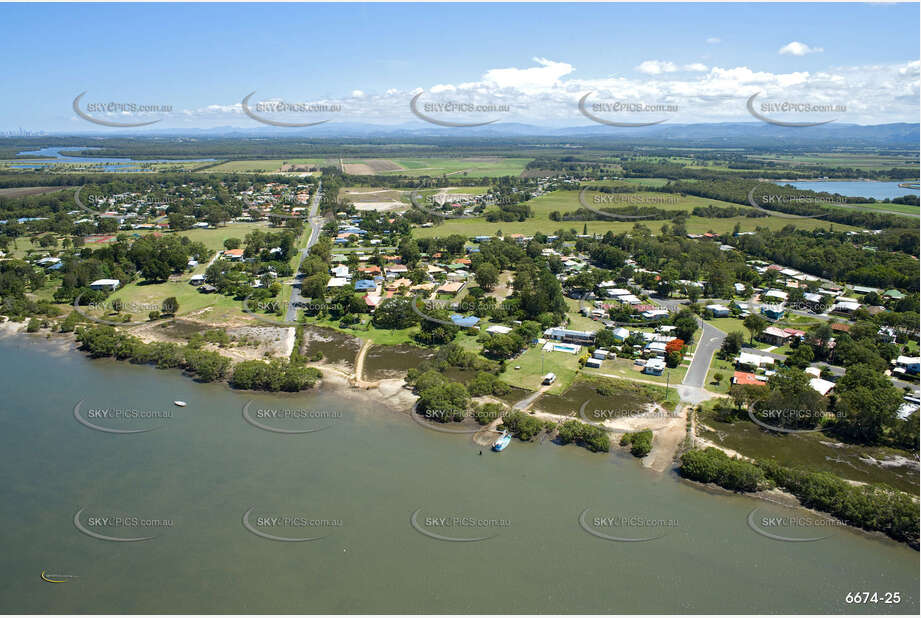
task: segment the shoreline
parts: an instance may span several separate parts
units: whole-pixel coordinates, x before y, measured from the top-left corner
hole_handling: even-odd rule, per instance
[[[312,365],[323,371],[323,378],[311,389],[294,393],[263,391],[246,391],[232,388],[227,380],[219,380],[224,388],[234,392],[256,392],[282,396],[295,396],[306,393],[327,393],[354,401],[383,405],[391,411],[406,415],[413,415],[418,397],[409,391],[405,379],[397,378],[379,380],[368,386],[356,386],[354,374],[349,374],[340,364],[319,362]],[[661,476],[670,469],[679,483],[683,482],[712,495],[737,495],[808,512],[814,517],[834,521],[843,527],[875,539],[905,545],[878,531],[872,531],[848,524],[830,514],[804,506],[795,495],[778,487],[748,493],[728,490],[712,483],[705,484],[682,477],[678,471],[678,454],[684,439],[678,439],[667,454],[660,444],[658,451],[654,440],[653,450],[638,463]],[[26,342],[53,344],[62,353],[79,352],[84,359],[89,357],[80,351],[74,333],[56,333],[50,332],[26,333],[27,322],[14,322],[8,319],[0,324],[0,339],[12,339],[19,335],[27,335]],[[642,416],[635,418],[608,420],[601,423],[612,436],[639,429],[635,426],[643,420]],[[750,458],[701,438],[695,438],[695,446],[712,446],[740,459],[751,461]],[[560,422],[576,417],[556,415],[538,409],[526,413],[542,419]],[[688,411],[687,406],[682,406],[680,416],[669,418],[684,431]],[[493,427],[495,421],[482,430]],[[616,452],[612,449],[607,455],[611,456]],[[654,430],[660,432],[668,426]],[[485,397],[479,399],[490,400],[494,398]],[[191,376],[180,370],[187,378]]]

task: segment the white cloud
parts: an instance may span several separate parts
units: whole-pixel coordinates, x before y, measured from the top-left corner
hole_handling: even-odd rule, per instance
[[[636,70],[642,73],[650,75],[656,75],[664,73],[676,72],[679,68],[672,62],[653,60],[645,60],[636,67]]]
[[[555,86],[560,79],[574,70],[573,66],[567,63],[553,61],[535,56],[532,60],[541,66],[524,69],[512,68],[493,69],[486,72],[481,80],[501,88],[515,88],[526,92],[549,88]]]
[[[828,67],[820,71],[773,72],[749,66],[705,66],[699,63],[683,64],[654,60],[644,63],[647,72],[592,77],[578,76],[572,64],[535,57],[532,67],[487,69],[478,81],[452,83],[447,79],[415,88],[391,88],[378,91],[355,91],[321,101],[308,96],[290,97],[291,101],[324,102],[342,104],[342,113],[334,116],[334,121],[397,124],[414,121],[409,109],[409,99],[423,91],[423,101],[444,101],[509,104],[511,111],[493,116],[484,112],[483,120],[498,118],[503,122],[521,122],[552,126],[578,126],[588,122],[578,111],[577,101],[587,93],[592,93],[589,102],[618,102],[676,105],[680,111],[667,114],[670,123],[686,123],[753,120],[745,108],[745,99],[760,91],[764,101],[784,101],[847,106],[847,112],[838,115],[838,121],[865,124],[893,122],[917,122],[919,87],[919,60],[888,64]],[[226,123],[229,116],[238,118],[242,115],[238,101],[227,104],[205,106],[172,115],[187,118],[189,126],[219,126]]]
[[[706,43],[711,44],[719,44],[721,41],[721,39],[717,37],[711,37],[706,39]]]
[[[811,53],[815,53],[824,52],[823,48],[817,47],[811,47],[807,44],[796,41],[792,41],[778,50],[778,54],[785,55],[804,56]]]

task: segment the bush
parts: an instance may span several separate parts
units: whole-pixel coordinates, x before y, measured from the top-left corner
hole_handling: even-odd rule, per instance
[[[634,456],[639,458],[644,457],[650,452],[652,447],[653,433],[651,430],[647,429],[639,432],[631,433],[627,433],[621,438],[620,445],[623,446],[632,445],[631,452]]]
[[[731,458],[722,451],[713,447],[709,447],[703,450],[692,450],[687,452],[682,456],[679,471],[683,477],[703,483],[714,483],[729,490],[752,492],[758,490],[766,485],[765,475],[761,468],[753,464],[737,459]]]
[[[510,431],[516,437],[523,441],[529,441],[543,430],[544,426],[540,420],[534,417],[519,411],[512,411],[504,416],[499,428]]]
[[[573,442],[594,452],[608,452],[610,448],[610,439],[608,433],[599,427],[574,420],[568,420],[559,427],[558,434],[558,439],[561,443],[566,444]]]
[[[31,318],[28,323],[26,331],[29,333],[33,333],[38,332],[41,326],[41,322],[35,318]]]
[[[919,514],[918,507],[909,495],[884,485],[854,486],[828,473],[791,469],[769,461],[760,461],[759,465],[770,480],[796,496],[805,507],[826,512],[849,524],[869,530],[881,531],[896,540],[905,542],[917,550],[919,544]]]
[[[474,414],[475,420],[481,425],[487,425],[503,415],[506,408],[504,405],[496,403],[487,403],[477,408]]]

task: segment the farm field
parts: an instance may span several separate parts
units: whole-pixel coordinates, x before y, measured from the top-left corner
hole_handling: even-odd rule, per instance
[[[887,169],[895,167],[913,167],[918,165],[917,155],[881,155],[854,153],[805,153],[789,155],[780,154],[760,155],[749,155],[749,159],[759,161],[767,161],[788,164],[792,167],[825,166],[833,166],[850,167],[858,169],[874,170]]]
[[[418,176],[449,176],[453,175],[480,177],[520,176],[526,165],[533,159],[527,158],[501,157],[471,157],[469,158],[407,158],[388,160],[370,159],[346,162],[346,166],[353,163],[359,163],[371,167],[373,171],[366,171],[365,174],[381,173],[387,175]],[[390,169],[383,169],[385,161],[395,166]]]
[[[240,160],[227,161],[216,166],[201,170],[203,173],[226,172],[257,172],[268,173],[281,171],[281,167],[286,164],[298,166],[302,165],[319,167],[326,165],[336,165],[335,160],[302,158],[293,158],[291,159]]]
[[[5,198],[23,197],[27,196],[40,195],[60,191],[68,187],[50,186],[52,187],[22,187],[0,188],[0,197]]]

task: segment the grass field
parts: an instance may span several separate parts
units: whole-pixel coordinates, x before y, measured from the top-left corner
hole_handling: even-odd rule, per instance
[[[489,222],[481,217],[466,219],[452,219],[430,228],[415,228],[413,234],[417,237],[444,237],[455,233],[467,236],[495,234],[497,230],[502,230],[504,234],[519,233],[530,235],[539,232],[548,234],[561,229],[573,229],[581,234],[584,227],[589,234],[595,233],[601,235],[609,231],[617,233],[631,230],[636,223],[642,223],[655,232],[664,224],[671,224],[664,220],[634,220],[554,221],[549,218],[553,210],[562,213],[575,211],[581,207],[578,191],[555,191],[529,201],[534,215],[523,222]],[[686,225],[689,233],[730,233],[738,222],[741,231],[754,231],[758,226],[776,230],[792,224],[804,229],[826,228],[829,223],[813,219],[795,219],[771,216],[762,218],[739,217],[716,219],[691,216]],[[649,204],[669,210],[682,210],[689,211],[698,206],[739,206],[730,203],[693,196],[682,196],[674,203]],[[633,195],[653,200],[659,200],[671,194],[641,192]],[[594,207],[594,192],[586,191],[585,202]],[[849,230],[858,229],[835,223],[835,228]]]
[[[202,242],[209,248],[216,251],[224,249],[223,245],[223,241],[228,238],[238,238],[242,241],[248,232],[258,229],[264,231],[275,231],[265,222],[256,222],[254,223],[232,223],[215,228],[203,229],[193,229],[174,233],[181,236],[185,236],[196,242]],[[143,235],[146,232],[139,232]]]
[[[187,276],[183,276],[181,281],[169,281],[164,283],[150,284],[130,283],[112,294],[107,300],[110,305],[116,298],[124,302],[126,307],[124,313],[131,313],[133,322],[147,320],[149,311],[153,310],[168,297],[175,297],[179,303],[178,317],[209,307],[226,311],[225,315],[245,316],[241,303],[230,297],[218,294],[205,294],[198,292],[195,286],[189,285]]]

